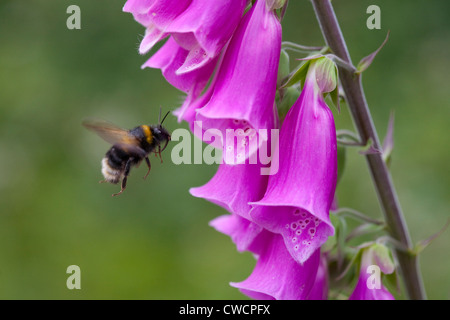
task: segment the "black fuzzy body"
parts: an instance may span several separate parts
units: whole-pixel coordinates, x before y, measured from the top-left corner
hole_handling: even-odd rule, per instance
[[[138,144],[116,143],[106,152],[105,156],[102,160],[102,172],[106,182],[116,184],[121,180],[127,177],[132,166],[136,166],[145,158],[150,172],[150,163],[148,158],[148,154],[154,151],[162,142],[170,140],[170,135],[165,129],[160,126],[139,126],[129,131],[129,135],[135,138]]]

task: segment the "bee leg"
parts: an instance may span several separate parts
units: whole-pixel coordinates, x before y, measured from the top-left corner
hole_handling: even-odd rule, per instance
[[[99,183],[105,183],[109,181],[106,180],[100,180]]]
[[[163,163],[161,152],[161,148],[162,147],[158,146],[158,153],[161,160],[161,163]]]
[[[145,160],[148,167],[148,171],[144,177],[142,178],[145,179],[146,179],[150,172],[151,168],[151,164],[149,159],[146,155]]]
[[[122,193],[125,189],[126,188],[127,178],[129,174],[131,168],[131,164],[134,158],[129,158],[127,162],[126,161],[124,176],[122,180],[121,187],[121,189],[118,193],[112,194],[112,196],[116,196]]]

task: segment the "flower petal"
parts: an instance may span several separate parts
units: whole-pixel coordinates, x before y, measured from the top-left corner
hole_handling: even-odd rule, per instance
[[[251,213],[251,219],[270,231],[283,235],[287,248],[291,254],[298,262],[302,263],[326,241],[327,237],[334,233],[334,229],[329,219],[329,213],[335,192],[337,175],[337,150],[336,135],[333,117],[331,112],[324,102],[315,83],[313,74],[307,80],[299,98],[287,114],[280,132],[279,159],[278,172],[270,176],[267,190],[263,199],[256,203],[252,203],[253,209]]]
[[[233,166],[225,164],[221,164],[213,178],[204,186],[190,189],[190,193],[194,196],[204,198],[209,201],[221,206],[230,212],[238,215],[250,221],[249,213],[251,209],[249,202],[259,200],[264,194],[267,183],[267,175],[261,175],[261,170],[262,166],[258,164],[245,164]]]
[[[176,74],[176,70],[183,64],[189,52],[178,45],[176,41],[171,37],[142,67],[158,68],[162,70],[163,75],[169,83],[178,89],[187,93],[192,92],[194,96],[198,96],[207,84],[216,66],[217,59],[213,59],[210,63],[201,68],[189,73],[181,75]]]
[[[183,46],[182,42],[186,40],[180,39],[186,36],[192,39],[195,38],[195,41],[206,55],[211,58],[217,56],[231,37],[237,26],[241,18],[246,5],[246,0],[193,0],[189,7],[172,22],[166,31],[174,34],[178,39],[179,43]],[[185,48],[189,50],[197,46],[194,45],[190,48]]]
[[[359,275],[357,283],[349,299],[352,300],[395,300],[391,293],[384,286],[381,281],[381,272],[385,271],[390,273],[394,270],[390,268],[386,268],[386,265],[378,265],[379,261],[380,247],[378,243],[367,248],[363,249]],[[373,272],[374,270],[378,270],[378,272]]]
[[[274,104],[277,76],[281,45],[281,27],[277,17],[265,6],[265,0],[258,0],[252,8],[244,17],[235,32],[229,44],[219,71],[213,94],[207,105],[203,108],[198,110],[197,120],[201,121],[204,129],[212,128],[220,130],[225,137],[227,128],[236,133],[239,128],[245,133],[250,132],[258,134],[257,129],[271,129],[276,127],[278,119],[275,113]],[[224,148],[225,162],[230,163],[241,163],[257,150],[259,146],[247,140],[248,144],[243,146],[249,150],[239,159],[235,159],[233,154],[231,159],[236,161],[227,161],[227,154]],[[256,135],[255,142],[260,143],[261,139]],[[233,150],[242,149],[240,143]],[[239,151],[236,156],[244,154]]]
[[[163,39],[168,35],[154,25],[150,24],[147,28],[143,39],[140,44],[139,48],[139,52],[140,54],[144,54],[151,50],[156,43]]]
[[[328,274],[327,261],[323,254],[320,259],[320,263],[318,269],[315,282],[308,296],[307,300],[326,300],[328,296],[329,282],[328,278]]]
[[[237,288],[242,292],[251,298],[258,299],[295,300],[303,300],[307,298],[315,281],[320,259],[320,252],[318,249],[304,264],[300,264],[294,260],[286,249],[282,237],[278,235],[266,231],[261,233],[256,241],[260,241],[261,254],[260,253],[255,267],[251,275],[244,281],[237,283],[232,282],[230,285]]]
[[[258,235],[263,229],[256,224],[236,214],[227,215],[220,216],[210,222],[210,225],[216,229],[216,230],[229,236],[235,244],[238,251],[242,252],[248,250],[250,246]]]

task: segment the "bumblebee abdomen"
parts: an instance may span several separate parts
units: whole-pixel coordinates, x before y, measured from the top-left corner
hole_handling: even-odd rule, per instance
[[[115,147],[111,147],[108,151],[105,156],[105,158],[107,158],[108,165],[113,169],[121,169],[124,165],[129,156],[126,152],[120,149]]]
[[[110,159],[106,157],[105,156],[102,160],[102,173],[106,181],[111,183],[116,184],[121,180],[123,171],[121,168],[115,168],[110,165]]]

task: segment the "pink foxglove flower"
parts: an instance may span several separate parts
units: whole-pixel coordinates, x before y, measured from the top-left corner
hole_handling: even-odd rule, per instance
[[[183,63],[177,70],[177,74],[188,72],[201,67],[217,57],[232,35],[241,18],[247,2],[246,0],[217,0],[213,1],[205,0],[128,0],[124,7],[124,11],[133,13],[135,19],[146,27],[146,32],[139,49],[141,54],[148,52],[156,43],[171,34],[179,45],[189,52]]]
[[[224,148],[223,152],[225,163],[241,163],[257,150],[263,139],[259,138],[257,129],[271,129],[277,126],[277,116],[275,115],[274,102],[281,45],[281,26],[276,15],[266,4],[266,0],[257,0],[251,9],[245,14],[228,45],[222,61],[210,100],[203,108],[198,109],[196,120],[202,121],[202,129],[206,130],[212,128],[220,130],[225,138],[227,129],[231,129],[237,132],[241,132],[243,136],[248,136],[249,141],[242,139],[242,144],[238,143],[236,148],[232,146],[231,161],[227,161],[228,157],[226,147],[230,148],[230,143],[224,143],[212,144],[216,147]]]
[[[335,232],[329,218],[329,212],[332,204],[335,191],[337,176],[337,151],[336,132],[332,112],[324,102],[321,88],[324,82],[318,82],[316,78],[322,78],[316,72],[315,62],[308,71],[306,80],[300,96],[286,116],[280,133],[278,173],[270,176],[267,190],[263,199],[252,204],[251,219],[258,224],[272,232],[282,234],[287,249],[296,261],[303,263]]]
[[[262,228],[250,221],[250,217],[249,213],[251,209],[249,202],[261,199],[264,194],[267,183],[267,175],[261,175],[261,165],[255,164],[245,164],[233,166],[221,164],[216,174],[208,183],[203,186],[190,189],[190,193],[194,196],[203,198],[224,208],[232,214],[221,216],[213,220],[210,224],[219,231],[230,236],[240,252],[246,250],[255,237],[261,232]]]
[[[170,84],[176,88],[192,96],[199,96],[201,92],[205,87],[209,80],[214,70],[217,59],[215,58],[208,64],[189,73],[181,74],[177,74],[176,71],[184,62],[189,53],[190,52],[182,48],[172,37],[141,67],[143,68],[148,67],[161,69],[163,75]]]
[[[165,31],[169,24],[187,8],[191,4],[192,0],[128,0],[123,7],[123,11],[132,13],[136,21],[143,25],[146,29],[145,35],[140,45],[139,50],[141,54],[148,52],[154,45],[168,35]]]
[[[328,297],[329,282],[328,275],[328,269],[326,257],[323,254],[321,257],[319,266],[317,272],[316,279],[312,288],[306,300],[326,300]]]
[[[237,250],[241,252],[248,251],[255,239],[263,230],[260,226],[244,218],[239,215],[233,213],[220,216],[210,222],[210,225],[223,234],[228,235],[236,246]]]
[[[361,260],[359,277],[356,285],[349,299],[352,300],[395,300],[395,299],[382,283],[381,278],[381,272],[388,274],[392,273],[394,271],[394,267],[389,258],[386,259],[387,254],[384,246],[374,245],[374,246],[364,249]]]
[[[302,264],[295,261],[286,249],[283,239],[280,235],[264,230],[252,244],[251,249],[258,256],[255,268],[250,276],[244,281],[237,283],[231,283],[232,286],[239,288],[241,292],[252,298],[256,299],[297,300],[305,300],[309,295],[314,284],[320,261],[320,249],[312,254],[309,259]]]
[[[251,206],[247,203],[261,199],[264,194],[267,183],[267,176],[260,173],[261,169],[261,165],[257,164],[247,164],[232,166],[221,163],[214,177],[206,184],[200,187],[190,189],[190,193],[194,196],[204,198],[223,207],[228,211],[239,215],[248,219],[250,218],[249,213]]]
[[[215,84],[218,76],[218,72],[215,73],[211,81],[211,82],[205,92],[201,95],[194,91],[190,91],[185,99],[184,103],[179,108],[174,111],[174,115],[178,118],[178,122],[187,121],[192,131],[194,131],[194,123],[196,116],[197,110],[205,106],[209,101],[213,93]],[[216,64],[216,71],[219,69],[223,59],[223,53],[218,57],[218,61]],[[201,69],[207,68],[209,65],[215,63],[211,61],[211,63],[205,66]],[[197,138],[202,139],[202,136]],[[191,71],[191,73],[195,71]]]

